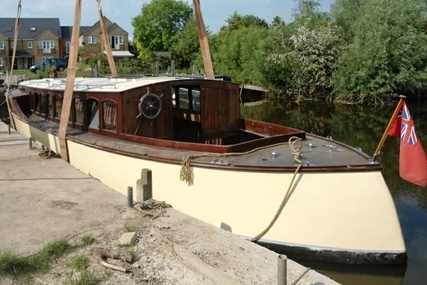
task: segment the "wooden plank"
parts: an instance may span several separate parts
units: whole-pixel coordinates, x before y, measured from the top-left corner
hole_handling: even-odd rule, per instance
[[[201,49],[204,66],[207,78],[209,79],[213,79],[215,78],[213,68],[210,51],[206,33],[206,31],[201,12],[199,0],[193,0],[193,4],[195,12],[196,20],[198,31],[199,40]]]
[[[118,77],[118,73],[115,64],[108,38],[108,36],[102,11],[101,4],[101,0],[97,0],[98,2],[98,6],[100,18],[100,23],[102,34],[103,41],[110,69],[112,76],[117,77]]]
[[[67,69],[67,78],[65,86],[64,96],[63,101],[63,106],[60,121],[59,132],[58,132],[60,147],[60,152],[61,156],[64,160],[69,161],[68,154],[67,144],[65,139],[68,122],[71,106],[73,94],[75,79],[78,50],[81,15],[81,0],[76,0],[75,7],[75,13],[72,34],[68,68]]]

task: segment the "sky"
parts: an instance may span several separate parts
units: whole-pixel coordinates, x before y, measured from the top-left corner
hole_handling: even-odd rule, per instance
[[[221,27],[226,25],[225,20],[231,16],[234,12],[244,15],[252,15],[265,20],[270,24],[275,16],[279,16],[288,24],[292,19],[292,10],[296,5],[295,0],[199,0],[205,25],[211,33],[217,33]],[[35,17],[60,18],[60,26],[72,26],[74,17],[75,5],[76,1],[68,0],[21,0],[21,18]],[[141,13],[143,4],[149,4],[152,0],[101,0],[103,15],[129,33],[129,38],[133,39],[133,32],[132,19]],[[82,26],[91,26],[99,20],[98,3],[94,0],[82,0],[81,23]],[[18,9],[19,0],[6,0],[7,5],[2,5],[0,12],[0,17],[16,18]],[[319,0],[322,11],[329,11],[331,3],[335,0]],[[192,1],[182,0],[192,7]]]

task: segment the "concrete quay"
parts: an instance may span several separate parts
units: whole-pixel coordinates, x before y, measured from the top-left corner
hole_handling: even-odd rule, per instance
[[[154,284],[174,284],[173,280],[179,284],[294,284],[330,285],[339,284],[329,278],[288,259],[286,266],[286,280],[278,281],[278,264],[282,264],[278,254],[234,235],[170,208],[166,212],[153,218],[142,213],[135,207],[128,207],[127,198],[93,178],[79,171],[60,158],[46,158],[39,155],[42,147],[33,143],[31,149],[29,140],[12,129],[9,134],[8,126],[0,121],[0,252],[10,250],[27,255],[41,249],[45,243],[56,238],[65,237],[73,242],[83,235],[92,235],[98,241],[110,235],[114,241],[124,233],[124,225],[130,221],[136,225],[135,230],[138,236],[136,248],[137,257],[129,273],[115,272],[101,284],[144,284],[141,276],[137,274],[138,268],[145,268],[145,275],[156,266],[156,273],[164,282]],[[0,272],[0,284],[13,284],[1,282],[2,277]],[[167,256],[160,260],[155,260],[160,256]]]

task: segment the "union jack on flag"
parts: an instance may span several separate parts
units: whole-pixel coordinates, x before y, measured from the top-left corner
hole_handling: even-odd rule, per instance
[[[407,104],[404,104],[402,112],[401,131],[401,139],[403,142],[407,142],[409,144],[414,145],[417,143],[418,139],[416,133],[414,124],[412,120],[408,109],[406,105]]]

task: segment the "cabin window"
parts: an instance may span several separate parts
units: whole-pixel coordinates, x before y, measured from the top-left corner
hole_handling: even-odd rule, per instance
[[[53,111],[53,96],[48,94],[47,96],[48,104],[47,112],[46,114],[50,117],[52,117]]]
[[[177,87],[173,93],[172,100],[173,106],[182,109],[198,111],[200,111],[200,88],[198,87]]]
[[[89,128],[96,129],[98,129],[99,131],[100,126],[99,121],[100,123],[99,116],[99,110],[98,103],[96,100],[90,99],[91,100],[87,100],[87,113],[89,120],[88,119],[88,124]]]
[[[41,101],[40,112],[41,114],[45,114],[45,116],[48,112],[48,107],[47,103],[48,103],[47,99],[48,95],[44,94],[42,94],[41,97]]]
[[[61,116],[62,110],[62,97],[59,95],[55,95],[54,98],[55,105],[54,106],[55,117],[58,118],[62,117]]]
[[[75,98],[74,100],[74,104],[75,116],[74,120],[77,124],[84,125],[84,117],[85,119],[84,112],[83,101],[79,98]],[[73,120],[73,118],[69,118],[72,120]],[[70,114],[71,116],[71,113]]]
[[[105,101],[102,105],[103,113],[103,117],[102,115],[103,121],[103,129],[111,131],[117,131],[116,118],[116,105],[118,105],[114,102],[109,101]]]
[[[34,93],[34,110],[36,113],[40,113],[40,94],[36,93]]]

